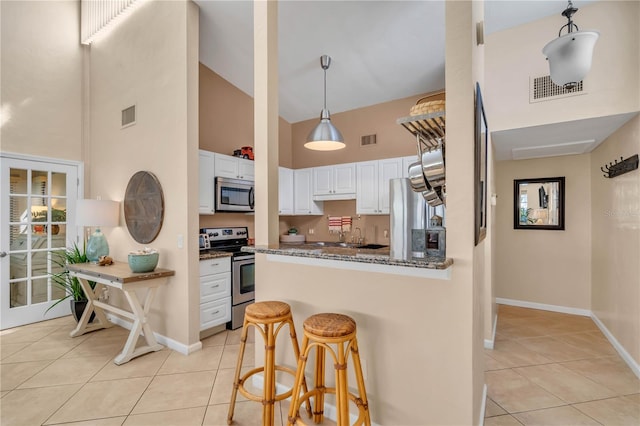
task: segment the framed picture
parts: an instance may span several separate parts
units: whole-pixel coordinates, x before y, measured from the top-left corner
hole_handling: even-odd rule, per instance
[[[475,104],[475,175],[474,183],[475,225],[475,246],[486,237],[487,210],[487,154],[488,130],[479,83],[476,83]]]
[[[534,178],[514,180],[514,229],[551,230],[565,230],[565,177],[551,177],[549,178]]]

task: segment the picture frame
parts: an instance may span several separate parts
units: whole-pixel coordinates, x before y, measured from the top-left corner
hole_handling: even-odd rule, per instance
[[[488,184],[487,175],[487,157],[488,129],[481,91],[479,83],[476,82],[475,103],[475,142],[474,146],[475,152],[475,165],[474,170],[475,174],[474,185],[475,227],[475,235],[474,240],[476,246],[486,237],[487,215],[487,188]]]
[[[548,177],[540,178],[514,179],[514,229],[545,230],[565,230],[565,177]]]

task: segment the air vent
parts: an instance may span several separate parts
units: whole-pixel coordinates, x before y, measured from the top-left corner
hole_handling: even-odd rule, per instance
[[[580,81],[575,88],[570,89],[566,89],[562,86],[556,85],[551,79],[549,75],[539,77],[530,77],[530,103],[562,98],[573,96],[586,94],[584,87],[584,81]]]
[[[136,122],[136,109],[135,105],[134,105],[122,110],[122,128],[124,128],[135,124]]]
[[[376,134],[371,134],[373,135],[366,135],[361,137],[361,142],[360,147],[376,145],[377,143]]]

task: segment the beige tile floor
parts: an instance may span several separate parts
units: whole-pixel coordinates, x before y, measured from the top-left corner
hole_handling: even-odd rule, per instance
[[[493,350],[485,350],[485,378],[488,389],[485,422],[486,426],[509,425],[607,425],[611,426],[628,425],[640,425],[640,381],[624,362],[590,318],[546,311],[499,305],[495,346]]]
[[[224,332],[203,340],[203,350],[187,357],[167,349],[140,357],[120,366],[113,364],[113,358],[121,350],[128,332],[118,326],[71,339],[67,334],[76,325],[70,316],[0,332],[0,425],[45,425],[62,424],[85,425],[225,425],[239,343],[240,330]],[[589,318],[500,305],[495,349],[486,351],[486,379],[488,390],[485,425],[640,425],[640,383]],[[234,419],[239,426],[261,424],[261,405],[239,396]],[[284,401],[276,407],[276,425],[286,425],[288,404]],[[248,368],[253,365],[253,343],[248,343],[244,365]]]

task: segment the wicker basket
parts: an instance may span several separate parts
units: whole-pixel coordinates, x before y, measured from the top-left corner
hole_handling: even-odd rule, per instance
[[[445,100],[425,101],[430,97],[426,97],[418,100],[415,106],[410,109],[410,115],[414,116],[432,113],[445,110]]]

